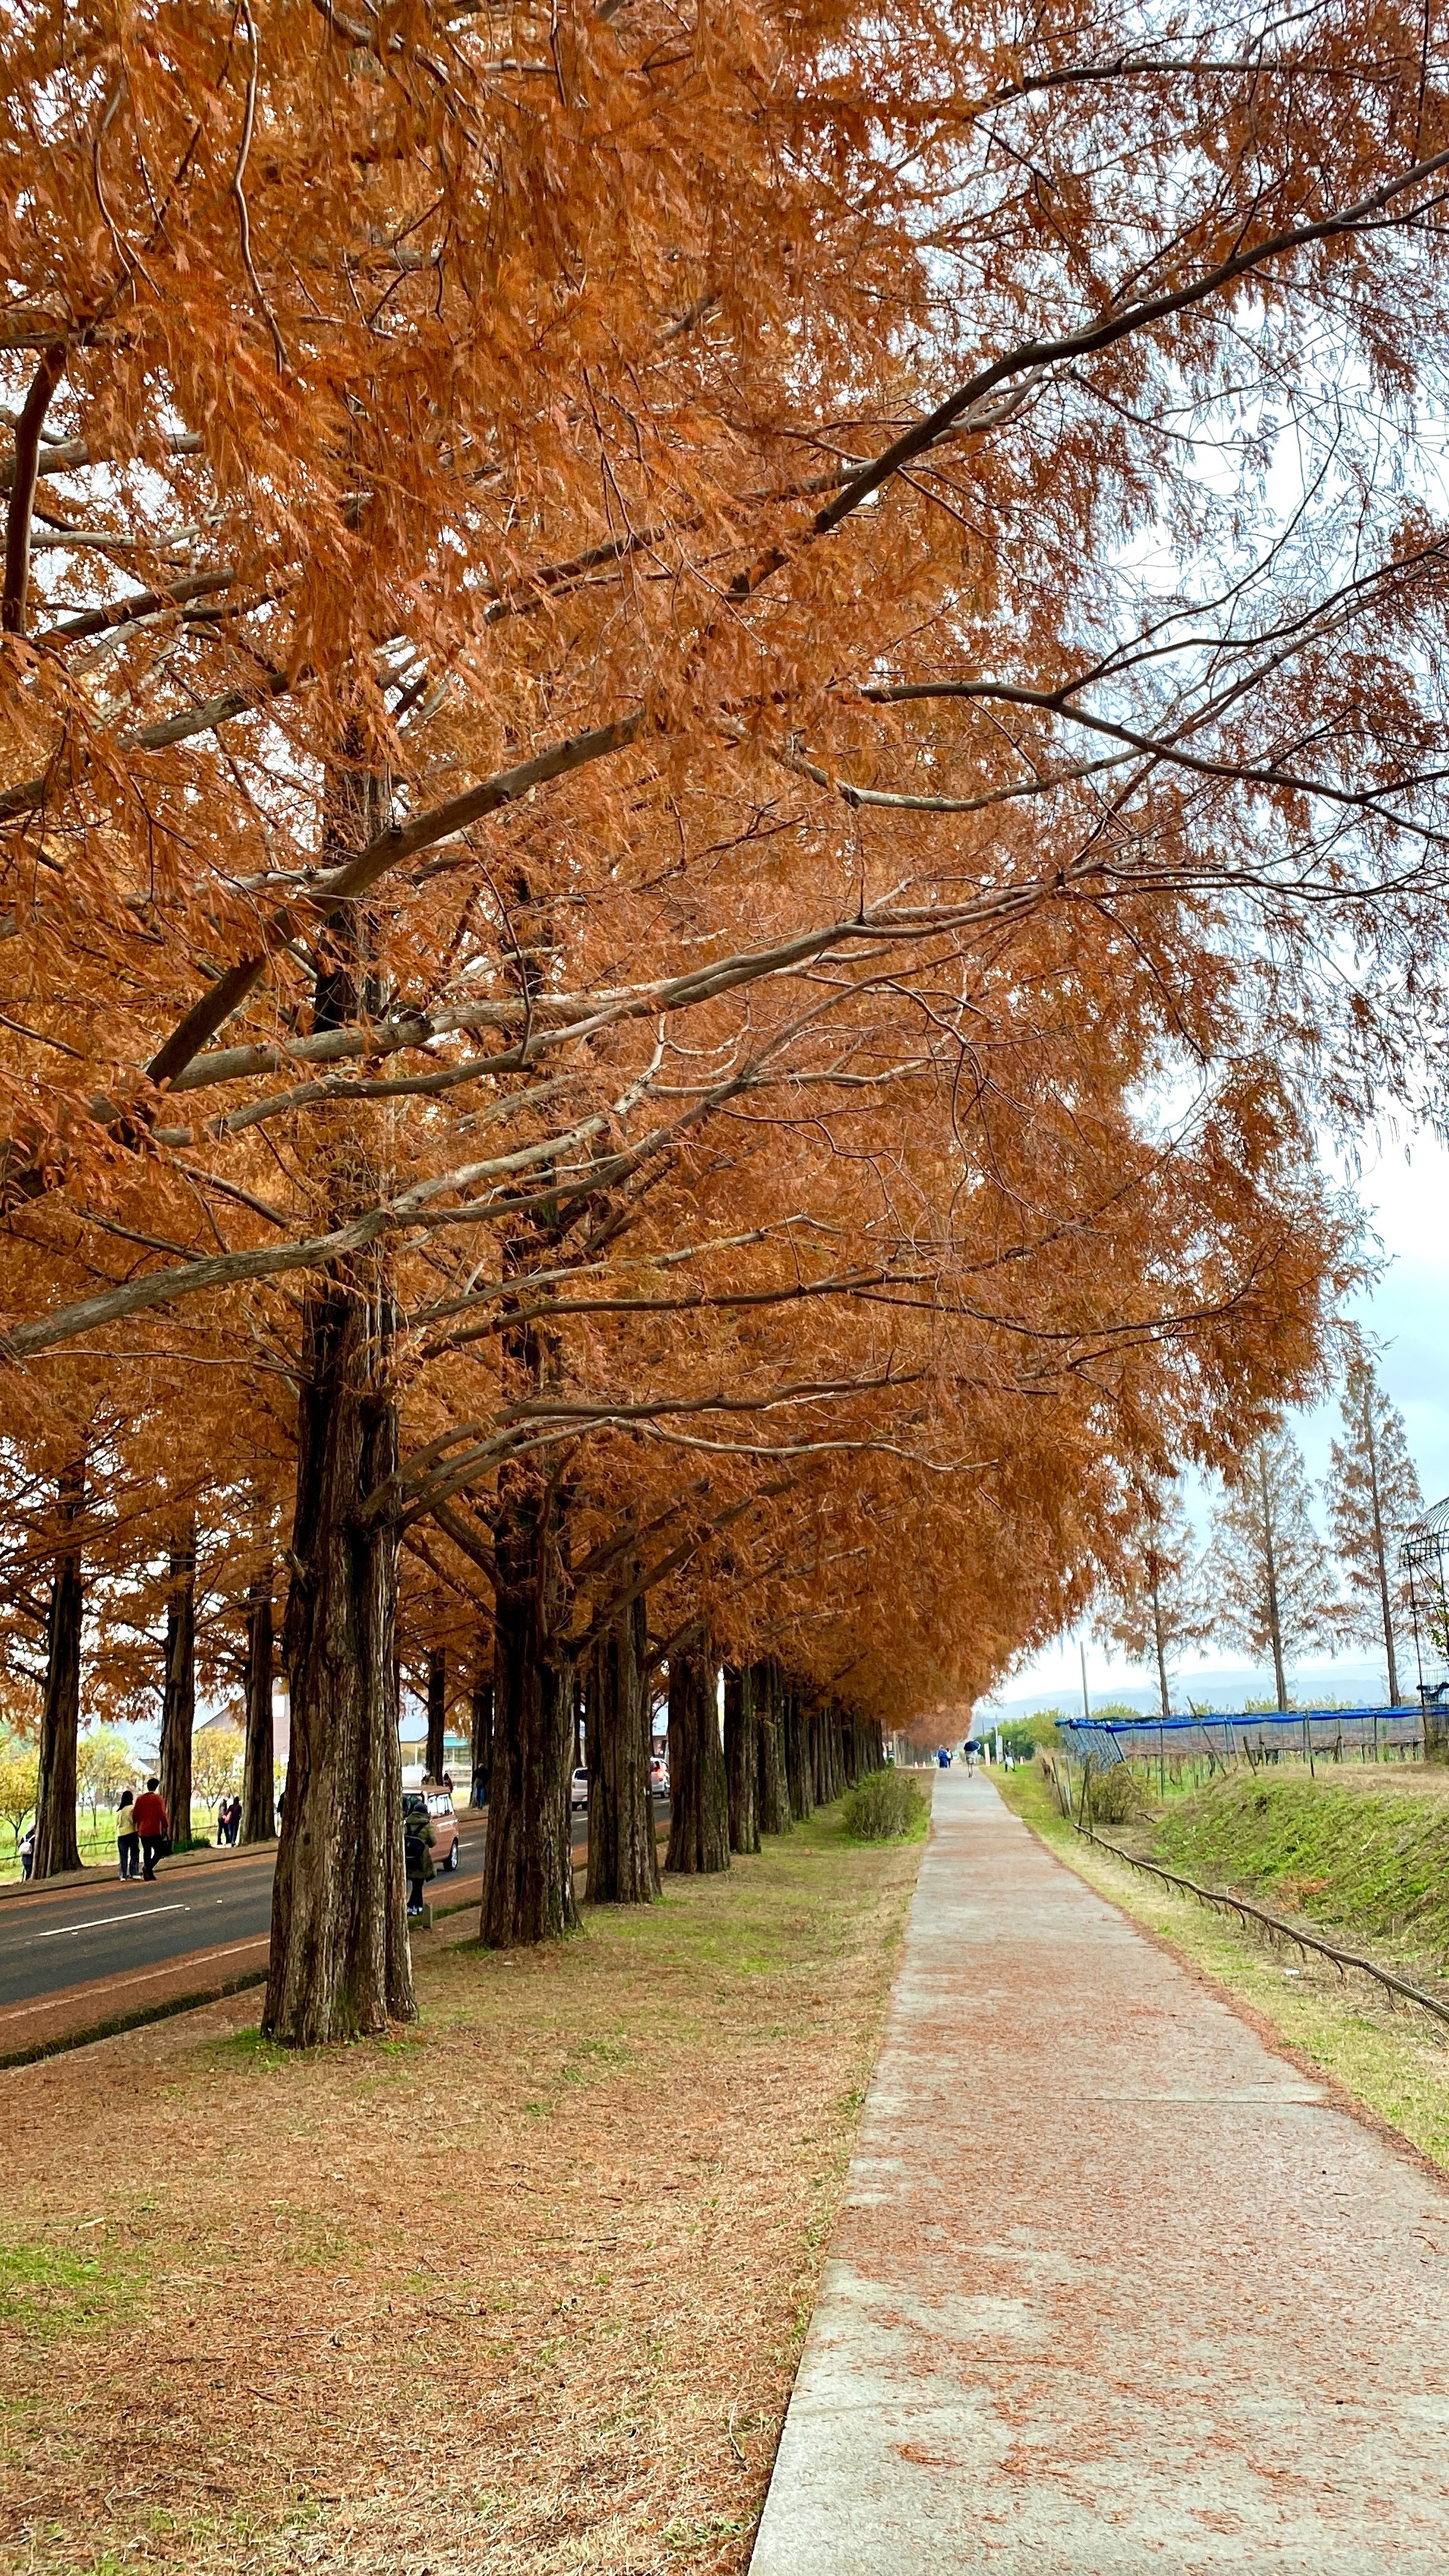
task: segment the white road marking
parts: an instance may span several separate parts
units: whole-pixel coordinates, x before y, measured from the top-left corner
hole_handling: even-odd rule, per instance
[[[104,1928],[141,1919],[146,1919],[180,1910],[190,1910],[186,1904],[178,1902],[169,1905],[155,1906],[132,1913],[105,1918],[94,1918],[78,1924],[54,1927],[39,1934],[36,1938],[50,1938],[72,1936],[90,1928]]]

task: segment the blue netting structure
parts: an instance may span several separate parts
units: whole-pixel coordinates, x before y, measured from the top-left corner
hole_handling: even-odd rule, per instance
[[[1377,1753],[1419,1751],[1423,1736],[1423,1714],[1420,1706],[1376,1707],[1173,1714],[1166,1717],[1060,1719],[1057,1727],[1074,1759],[1091,1758],[1099,1771],[1124,1760],[1213,1758],[1228,1761],[1246,1754],[1253,1760],[1301,1757],[1310,1746],[1315,1758],[1373,1757]]]

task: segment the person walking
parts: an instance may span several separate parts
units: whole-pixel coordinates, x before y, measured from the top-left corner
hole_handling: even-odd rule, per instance
[[[121,1794],[117,1816],[117,1844],[120,1880],[139,1879],[141,1875],[141,1851],[139,1834],[135,1821],[135,1801],[133,1791],[128,1788]]]
[[[36,1826],[32,1823],[18,1844],[18,1855],[20,1863],[22,1879],[28,1881],[32,1874],[36,1833]]]
[[[159,1794],[159,1780],[153,1775],[147,1779],[145,1790],[133,1802],[134,1827],[140,1838],[143,1857],[142,1877],[149,1882],[155,1879],[157,1860],[170,1850],[169,1821],[165,1805]]]
[[[425,1798],[420,1797],[405,1808],[404,1821],[405,1868],[408,1882],[408,1919],[420,1919],[423,1909],[423,1882],[434,1874],[432,1851],[438,1839],[427,1810]]]

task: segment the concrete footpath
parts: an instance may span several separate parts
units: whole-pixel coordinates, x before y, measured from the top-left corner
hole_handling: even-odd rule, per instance
[[[1444,2576],[1449,2567],[1449,2192],[1308,2080],[1033,1839],[985,1779],[943,1775],[879,2059],[752,2562],[752,2576],[859,2576],[988,2569],[1000,2576],[1188,2576],[1227,2569],[1304,2576]]]

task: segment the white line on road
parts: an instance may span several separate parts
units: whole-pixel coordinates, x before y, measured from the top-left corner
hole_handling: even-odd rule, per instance
[[[72,1936],[90,1928],[104,1928],[141,1919],[146,1919],[180,1910],[190,1910],[186,1904],[178,1903],[147,1908],[108,1918],[94,1918],[78,1924],[54,1927],[39,1934],[35,1938],[50,1938]]]

